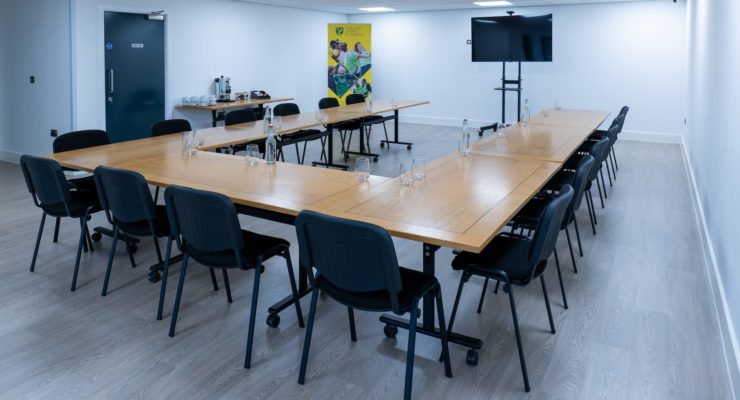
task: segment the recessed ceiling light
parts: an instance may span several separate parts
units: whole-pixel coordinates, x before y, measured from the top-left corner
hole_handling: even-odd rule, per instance
[[[502,0],[498,0],[496,1],[484,1],[474,2],[474,4],[479,6],[486,7],[508,6],[510,6],[513,4],[511,2]]]
[[[373,12],[386,12],[395,11],[395,9],[386,7],[366,7],[362,8],[359,8],[360,11]]]

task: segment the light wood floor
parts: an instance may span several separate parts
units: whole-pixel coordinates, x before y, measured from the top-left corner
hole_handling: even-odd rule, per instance
[[[165,321],[154,320],[159,286],[146,281],[146,268],[155,258],[152,243],[143,243],[135,257],[141,267],[132,269],[121,245],[115,260],[108,297],[99,296],[111,240],[104,238],[94,253],[83,255],[77,292],[69,292],[78,228],[73,221],[63,221],[60,243],[52,244],[53,223],[47,222],[35,274],[28,271],[40,213],[33,205],[17,165],[0,163],[0,390],[1,399],[80,399],[333,398],[393,399],[402,397],[407,334],[402,330],[395,340],[386,339],[377,314],[357,312],[358,343],[350,341],[345,309],[330,300],[320,300],[305,387],[296,383],[304,333],[290,309],[282,313],[282,322],[276,330],[264,325],[268,306],[288,293],[288,279],[279,259],[270,262],[262,279],[252,369],[242,369],[253,272],[231,273],[235,302],[229,306],[223,291],[213,292],[205,269],[195,265],[188,272],[176,338],[166,337],[175,284],[168,288]],[[578,258],[580,272],[573,275],[564,237],[558,242],[571,308],[564,311],[553,267],[546,272],[558,334],[550,335],[540,286],[535,284],[515,292],[532,388],[529,394],[524,393],[507,297],[488,293],[482,314],[474,313],[483,281],[474,278],[466,288],[455,328],[485,340],[477,368],[465,364],[465,348],[451,345],[453,379],[444,378],[437,340],[422,336],[417,340],[414,398],[483,399],[497,398],[516,399],[728,399],[731,395],[718,328],[680,149],[677,145],[621,141],[617,147],[620,169],[614,188],[609,188],[606,209],[597,209],[599,235],[592,236],[585,207],[578,214],[586,257]],[[400,146],[383,149],[374,174],[396,175],[399,162],[415,154],[433,158],[454,150],[457,129],[403,124],[402,138],[417,142],[412,153]],[[448,317],[460,275],[450,269],[451,249],[441,249],[436,259]],[[294,227],[243,217],[243,226],[261,233],[285,237],[293,243],[293,258],[298,260]],[[421,244],[397,239],[398,260],[405,266],[421,269]],[[104,216],[96,215],[91,226],[104,225]],[[379,137],[376,131],[372,142],[375,151]],[[318,150],[314,145],[310,151],[315,160]],[[304,310],[308,309],[308,298],[303,299]]]

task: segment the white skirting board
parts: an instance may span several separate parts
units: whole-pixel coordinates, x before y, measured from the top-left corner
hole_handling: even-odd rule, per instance
[[[19,164],[20,160],[21,154],[13,152],[0,149],[0,161],[4,161]]]
[[[740,358],[737,337],[725,295],[724,284],[719,271],[712,241],[710,236],[696,182],[687,147],[682,136],[679,135],[687,176],[689,181],[696,218],[700,234],[707,272],[711,286],[715,309],[718,317],[719,329],[727,368],[733,395],[733,398],[737,398],[737,386],[740,382]]]

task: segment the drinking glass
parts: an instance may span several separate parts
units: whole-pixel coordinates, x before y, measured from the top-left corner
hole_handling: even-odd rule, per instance
[[[182,145],[183,155],[187,157],[191,156],[195,153],[197,146],[197,142],[195,136],[195,131],[185,131],[182,136]]]
[[[560,110],[561,108],[559,101],[555,100],[554,107],[555,110]]]
[[[273,120],[273,127],[275,131],[281,131],[283,125],[282,116],[275,116]]]
[[[425,179],[427,174],[426,163],[424,157],[415,157],[412,161],[412,167],[414,179],[417,181],[421,181]]]
[[[316,120],[320,121],[324,121],[325,119],[324,111],[320,109],[316,111],[315,116]]]
[[[360,181],[365,182],[369,180],[370,174],[370,159],[364,157],[356,159],[355,172],[355,177]]]
[[[397,108],[398,103],[395,98],[392,97],[391,100],[391,106],[395,108],[396,106]]]
[[[411,186],[415,182],[415,178],[414,174],[413,165],[407,162],[401,162],[399,169],[399,178],[401,186]]]
[[[496,136],[499,137],[505,137],[507,128],[505,124],[501,124],[496,131]]]
[[[260,158],[259,147],[255,144],[251,144],[246,146],[246,160],[249,165],[256,165],[258,162]]]

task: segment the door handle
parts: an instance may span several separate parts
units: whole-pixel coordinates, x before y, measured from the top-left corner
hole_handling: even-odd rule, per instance
[[[109,71],[109,77],[110,85],[109,94],[113,94],[114,92],[114,70],[111,68]]]

